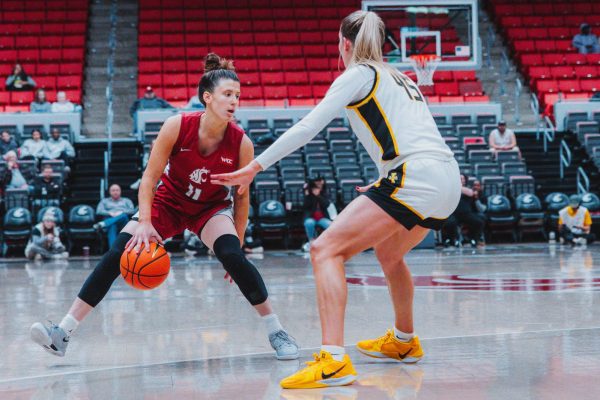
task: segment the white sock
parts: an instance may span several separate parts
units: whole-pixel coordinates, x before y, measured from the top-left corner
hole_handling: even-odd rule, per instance
[[[337,361],[343,361],[344,355],[345,355],[345,351],[344,347],[340,346],[330,345],[322,345],[321,348],[322,351],[325,351],[331,354],[333,359]]]
[[[69,336],[76,330],[79,324],[79,321],[72,316],[71,314],[67,314],[60,323],[59,327],[63,329],[67,334]]]
[[[394,332],[396,339],[398,339],[400,341],[407,342],[411,340],[414,336],[414,333],[406,333],[399,330],[394,326]]]
[[[280,330],[284,330],[278,318],[277,314],[273,313],[272,314],[266,315],[261,317],[265,324],[267,331],[268,335],[269,335]]]

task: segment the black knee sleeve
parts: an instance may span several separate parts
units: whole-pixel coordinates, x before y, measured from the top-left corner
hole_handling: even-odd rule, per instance
[[[214,244],[213,249],[216,256],[223,265],[225,269],[236,283],[244,296],[253,305],[261,304],[267,300],[268,294],[263,280],[260,274],[253,264],[248,261],[240,247],[240,242],[237,236],[229,234],[218,237]]]
[[[114,281],[120,274],[120,258],[124,250],[127,243],[133,235],[126,233],[120,232],[115,241],[109,250],[102,258],[93,271],[86,280],[77,296],[90,306],[95,307],[101,301],[108,292]]]

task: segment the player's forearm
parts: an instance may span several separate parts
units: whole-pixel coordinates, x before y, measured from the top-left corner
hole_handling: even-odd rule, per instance
[[[155,179],[151,176],[144,174],[141,181],[139,189],[138,197],[139,211],[139,222],[151,222],[151,214],[152,204],[154,196],[156,189],[156,185],[157,179]]]
[[[234,225],[239,238],[242,245],[244,242],[244,237],[246,229],[248,219],[249,207],[249,197],[247,194],[240,196],[235,196],[233,209],[234,213]]]

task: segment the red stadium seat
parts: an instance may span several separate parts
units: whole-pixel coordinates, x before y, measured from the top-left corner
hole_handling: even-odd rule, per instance
[[[564,61],[564,54],[560,53],[547,53],[542,55],[542,59],[544,64],[547,65],[562,65]]]
[[[464,99],[465,102],[484,102],[486,103],[490,101],[489,97],[486,95],[482,95],[480,96],[465,96]]]
[[[8,92],[0,92],[0,104],[5,105],[10,103],[10,93]]]
[[[34,96],[34,93],[29,91],[24,91],[22,92],[11,92],[10,97],[10,102],[13,104],[25,104],[29,105],[33,100]]]
[[[56,76],[39,76],[41,77],[36,77],[35,80],[37,87],[47,89],[52,89],[56,88]]]
[[[261,73],[261,80],[264,85],[280,85],[284,83],[284,73],[282,72],[265,72]]]
[[[290,99],[290,105],[293,106],[311,106],[315,105],[315,100],[311,98],[292,98],[294,99]]]
[[[440,102],[443,103],[457,103],[464,102],[464,97],[462,96],[440,96]]]
[[[313,95],[315,98],[319,98],[319,99],[324,97],[329,88],[329,85],[313,85],[312,89],[313,91]]]
[[[562,92],[580,92],[581,88],[578,80],[574,79],[568,79],[566,80],[559,80],[558,83],[558,89]]]
[[[263,89],[265,98],[268,99],[284,99],[288,97],[287,86],[265,86]]]
[[[162,86],[162,75],[159,73],[155,73],[153,74],[139,74],[138,77],[138,86],[142,87],[151,86],[155,86],[157,87]]]
[[[573,72],[573,67],[569,66],[554,66],[550,68],[552,77],[555,79],[567,79],[573,77],[574,71]]]
[[[475,71],[453,71],[453,76],[455,80],[460,81],[477,81],[477,79]]]
[[[321,71],[315,72],[317,71],[313,72],[310,72],[309,75],[310,82],[313,84],[317,84],[324,83],[330,84],[333,81],[331,72],[327,71]]]
[[[600,54],[586,54],[585,57],[587,61],[588,64],[596,65],[600,65]]]
[[[241,90],[241,98],[245,100],[252,99],[262,99],[263,95],[263,93],[262,86],[244,86]]]
[[[579,101],[584,101],[590,98],[591,94],[587,92],[579,92],[575,93],[565,93],[564,95],[564,99],[568,101],[574,101],[572,100]]]
[[[464,81],[459,83],[459,91],[461,95],[468,96],[479,96],[483,95],[483,89],[482,85],[480,81]]]
[[[534,81],[540,79],[550,79],[552,76],[550,67],[544,66],[540,66],[538,67],[530,67],[529,70],[529,76],[532,81]]]
[[[595,66],[575,66],[574,69],[574,73],[575,77],[582,79],[591,78],[595,78],[599,76],[600,76],[600,68]]]
[[[435,82],[444,82],[453,81],[455,78],[452,71],[436,71],[433,77]]]
[[[305,85],[302,85],[298,86],[289,86],[288,89],[288,93],[290,98],[308,98],[312,97],[312,91],[310,86]]]
[[[549,38],[558,39],[565,39],[572,38],[573,35],[571,35],[569,29],[565,27],[551,27],[549,28],[548,29],[548,36]]]
[[[587,60],[585,55],[575,53],[573,54],[565,54],[564,57],[564,62],[569,65],[583,65],[587,63]]]
[[[435,93],[439,95],[449,96],[458,95],[459,91],[458,86],[456,82],[441,82],[436,84],[435,85]]]
[[[535,43],[535,50],[539,52],[552,52],[557,50],[561,50],[556,48],[556,44],[554,40],[536,40]]]
[[[308,82],[308,74],[305,72],[286,72],[285,75],[285,82],[288,84],[307,84]]]
[[[557,92],[558,90],[558,82],[554,80],[541,80],[536,82],[536,87],[537,91],[541,93],[545,93],[549,92],[550,93]]]
[[[582,91],[591,92],[596,92],[600,91],[600,79],[589,79],[584,80],[581,80],[580,85]]]

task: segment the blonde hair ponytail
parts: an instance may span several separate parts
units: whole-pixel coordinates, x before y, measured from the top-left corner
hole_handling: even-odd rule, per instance
[[[385,36],[385,25],[382,19],[373,11],[354,11],[342,20],[340,29],[342,36],[351,41],[354,47],[351,64],[357,64],[368,65],[389,71],[394,76],[399,77],[400,73],[388,64],[384,62],[382,49],[384,44]]]

